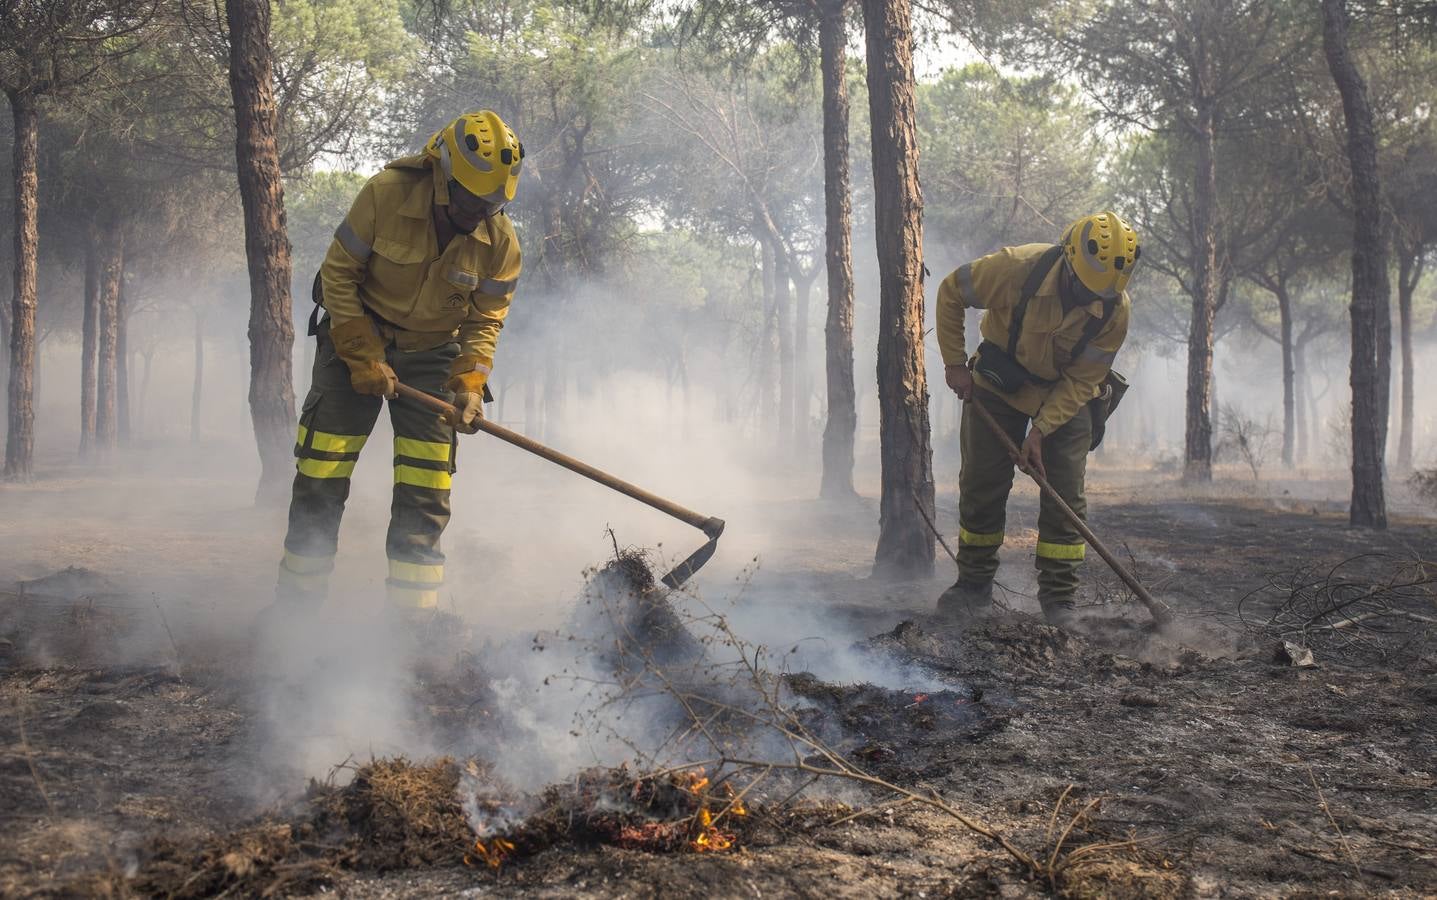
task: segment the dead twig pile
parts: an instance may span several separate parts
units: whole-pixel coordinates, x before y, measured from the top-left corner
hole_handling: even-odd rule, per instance
[[[1274,641],[1286,641],[1312,650],[1319,658],[1354,665],[1384,663],[1422,646],[1437,624],[1437,563],[1382,554],[1363,554],[1330,566],[1304,568],[1269,577],[1266,584],[1245,596],[1238,604],[1238,620],[1250,634]]]

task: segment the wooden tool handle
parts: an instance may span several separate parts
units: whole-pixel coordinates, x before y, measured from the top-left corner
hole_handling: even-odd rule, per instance
[[[617,491],[703,531],[709,538],[716,538],[724,528],[723,520],[707,516],[679,505],[590,465],[481,417],[475,423],[478,429],[484,432]],[[397,387],[398,395],[422,405],[441,415],[458,415],[455,407],[441,399],[401,383]]]
[[[1175,614],[1168,605],[1154,598],[1129,570],[1115,557],[1043,476],[1036,471],[1022,467],[1037,483],[1041,489],[1100,556],[1147,608],[1155,621],[1162,627],[1172,622]],[[989,412],[976,397],[965,402],[965,407],[972,407],[1017,461],[1021,459],[1021,451]]]

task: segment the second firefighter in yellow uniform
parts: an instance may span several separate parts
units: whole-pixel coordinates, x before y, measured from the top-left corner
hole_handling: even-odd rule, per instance
[[[1099,394],[1128,330],[1130,303],[1125,288],[1141,252],[1136,232],[1113,212],[1083,217],[1065,230],[1059,243],[1009,246],[958,268],[943,281],[938,291],[937,332],[947,383],[965,403],[961,424],[959,579],[939,600],[939,611],[957,614],[980,611],[991,605],[992,585],[1004,536],[1006,502],[1014,479],[1014,462],[1002,442],[968,405],[982,403],[1021,452],[1020,464],[1043,473],[1066,503],[1080,515],[1085,515],[1085,465],[1096,425],[1090,404]],[[1078,570],[1086,551],[1081,535],[1045,495],[1041,498],[1036,563],[1040,604],[1049,620],[1060,624],[1071,617]],[[967,309],[982,310],[980,345],[971,356],[966,342],[964,315]]]
[[[449,519],[457,431],[474,432],[497,344],[522,267],[518,239],[502,207],[514,198],[524,152],[512,130],[493,111],[463,114],[431,138],[420,153],[391,162],[363,186],[331,243],[316,283],[316,299],[326,315],[314,328],[318,342],[311,389],[301,410],[296,448],[298,461],[276,599],[314,606],[324,599],[353,468],[387,397],[394,433],[393,499],[386,548],[390,605],[409,615],[434,610],[445,575],[440,537]],[[399,381],[455,404],[458,414],[445,420],[394,394]]]

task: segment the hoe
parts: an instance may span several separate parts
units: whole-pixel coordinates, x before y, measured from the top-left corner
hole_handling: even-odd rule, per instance
[[[723,520],[695,512],[495,423],[480,418],[475,425],[484,432],[628,496],[702,531],[709,540],[661,579],[664,585],[675,590],[707,563],[714,553],[725,524]],[[396,393],[440,414],[452,413],[454,409],[449,403],[407,385],[399,384]]]

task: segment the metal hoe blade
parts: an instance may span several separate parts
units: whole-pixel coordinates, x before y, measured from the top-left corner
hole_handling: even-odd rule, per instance
[[[661,578],[661,583],[671,589],[677,589],[705,565],[714,554],[725,525],[724,521],[714,518],[705,523],[703,531],[709,537],[708,541]]]

